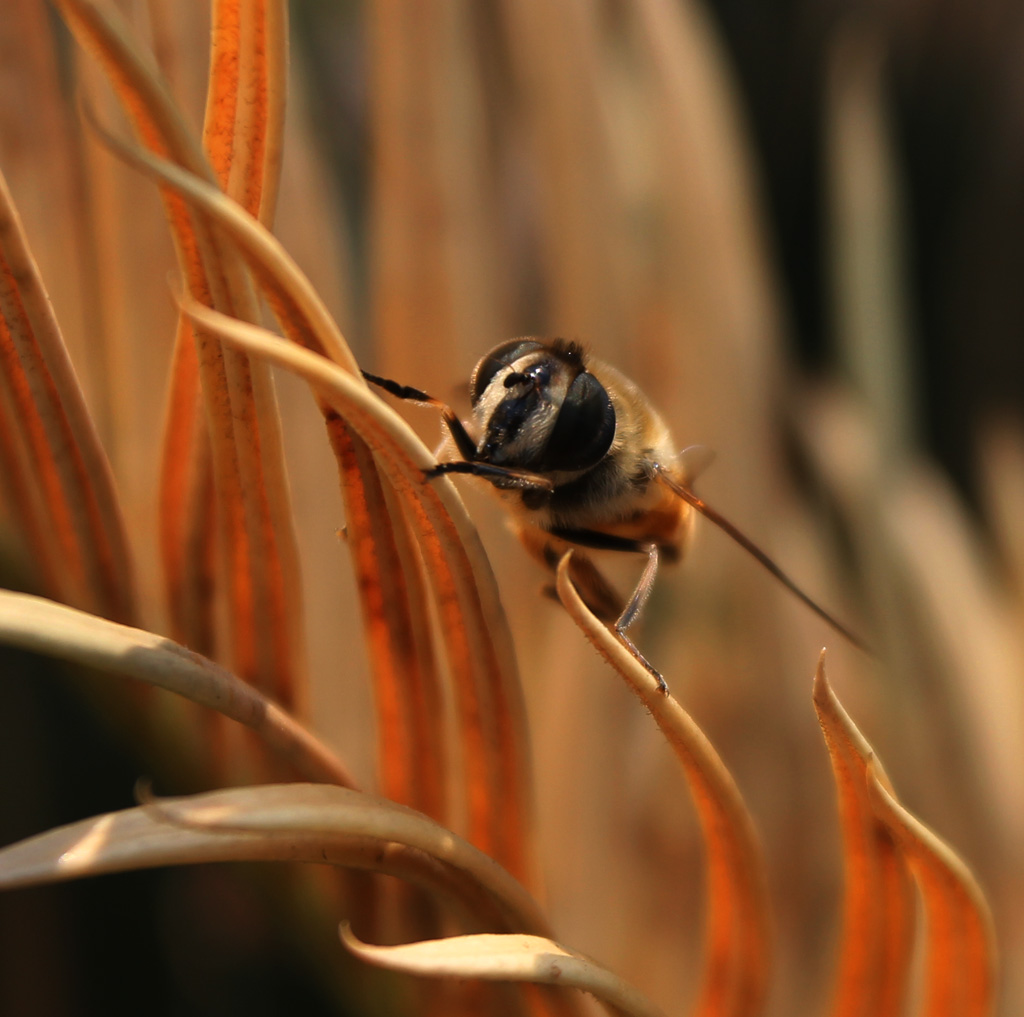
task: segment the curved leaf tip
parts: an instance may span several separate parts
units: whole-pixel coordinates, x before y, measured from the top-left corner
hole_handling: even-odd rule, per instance
[[[875,1017],[897,1017],[902,1011],[910,983],[916,916],[910,878],[918,885],[927,921],[921,931],[925,960],[923,1013],[984,1017],[990,1013],[994,1000],[995,936],[987,903],[970,869],[951,849],[901,805],[872,748],[845,711],[825,677],[823,656],[814,677],[813,699],[832,762],[838,796],[846,874],[844,921],[836,980],[834,1013],[839,1017],[870,1013]]]
[[[484,934],[460,936],[393,946],[370,945],[358,939],[346,922],[340,926],[341,939],[348,950],[368,963],[391,970],[431,977],[474,978],[497,981],[514,981],[566,986],[589,992],[616,1013],[642,1017],[663,1017],[663,1012],[616,975],[583,956],[569,951],[552,940],[537,936],[514,934]]]

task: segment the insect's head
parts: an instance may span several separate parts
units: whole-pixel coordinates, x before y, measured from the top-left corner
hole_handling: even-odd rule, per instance
[[[477,365],[469,382],[473,408],[482,429],[477,454],[480,461],[537,472],[584,471],[596,465],[606,455],[614,438],[616,421],[613,403],[601,382],[588,369],[581,346],[558,339],[545,341],[529,338],[510,340],[491,350]]]

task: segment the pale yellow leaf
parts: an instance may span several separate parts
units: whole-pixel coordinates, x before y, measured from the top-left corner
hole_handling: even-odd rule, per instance
[[[344,943],[353,953],[369,963],[394,970],[431,977],[475,978],[500,981],[520,981],[572,987],[593,994],[613,1013],[638,1017],[663,1017],[663,1012],[643,997],[640,992],[609,971],[584,956],[570,951],[550,939],[530,935],[510,934],[484,934],[460,936],[395,946],[374,946],[359,941],[348,926],[343,926],[341,932]]]

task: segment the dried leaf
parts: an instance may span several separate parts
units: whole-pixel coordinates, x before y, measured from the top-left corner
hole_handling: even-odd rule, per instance
[[[908,289],[904,271],[906,257],[897,158],[892,146],[892,125],[888,122],[884,78],[886,39],[875,27],[853,23],[837,32],[830,46],[827,88],[827,186],[832,291],[834,295],[838,360],[877,425],[877,435],[886,445],[879,450],[886,463],[906,454],[913,446],[915,408],[912,345],[905,304]]]
[[[431,977],[475,978],[502,981],[519,981],[573,987],[592,994],[612,1013],[640,1017],[663,1017],[663,1012],[617,976],[586,957],[570,951],[549,939],[531,935],[489,934],[458,936],[397,946],[376,946],[361,942],[346,924],[341,929],[342,939],[348,949],[366,962],[393,970]]]
[[[349,789],[321,784],[285,784],[229,789],[183,798],[169,799],[58,828],[0,850],[0,888],[34,885],[146,867],[228,860],[300,861],[340,865],[397,875],[455,900],[470,920],[494,927],[548,936],[547,922],[525,890],[487,856],[425,816],[397,804]]]
[[[360,376],[360,370],[338,327],[314,288],[273,234],[235,201],[202,176],[144,149],[123,142],[97,124],[96,128],[105,142],[120,158],[160,181],[197,209],[216,222],[217,227],[229,236],[249,265],[289,337],[297,343],[323,355],[356,376]]]
[[[244,355],[222,350],[218,342],[200,334],[197,338],[199,372],[203,380],[219,512],[221,570],[229,611],[231,660],[238,672],[289,705],[300,690],[295,675],[302,659],[297,555],[280,444],[280,426],[270,377],[262,365],[251,365]],[[145,145],[212,182],[212,173],[162,82],[153,61],[134,46],[114,10],[87,0],[61,0],[60,9],[79,41],[97,55]],[[223,244],[176,194],[162,190],[183,273],[191,293],[202,302],[248,320],[257,320],[258,308],[247,273],[232,246]],[[185,547],[195,547],[196,527],[183,523],[177,528]],[[188,491],[176,510],[203,509],[203,501]],[[196,440],[170,444],[189,455],[199,455]],[[178,357],[179,367],[188,374],[187,358]],[[202,477],[194,475],[195,489],[202,491]],[[171,600],[189,595],[174,589]],[[171,404],[178,409],[184,403],[175,397]],[[165,549],[174,537],[164,533]]]
[[[704,734],[670,694],[661,691],[656,680],[602,622],[589,611],[570,580],[571,551],[564,556],[557,571],[557,590],[563,605],[597,650],[643,701],[682,764],[700,820],[707,849],[708,878],[707,955],[703,987],[695,1013],[699,1015],[746,1015],[759,1013],[766,993],[770,951],[766,892],[763,862],[751,819],[732,778]]]
[[[204,131],[204,149],[224,190],[267,226],[272,224],[280,167],[286,86],[287,50],[287,12],[282,0],[216,0],[212,12],[210,76]]]
[[[445,818],[446,761],[444,751],[444,721],[439,680],[433,664],[432,645],[425,612],[422,563],[410,545],[406,547],[403,562],[398,542],[406,531],[400,508],[394,516],[369,447],[332,412],[328,417],[328,430],[341,474],[345,509],[346,535],[360,593],[368,651],[373,675],[378,724],[377,755],[381,790],[389,799],[417,808],[438,819]]]
[[[989,908],[980,887],[969,869],[953,850],[899,804],[875,764],[868,771],[868,790],[876,814],[899,847],[913,874],[923,900],[926,920],[925,944],[926,968],[922,1017],[986,1017],[994,1012],[996,951],[994,929]]]
[[[426,563],[426,572],[439,613],[454,688],[469,816],[469,839],[519,876],[527,864],[528,787],[524,715],[511,641],[489,566],[476,533],[453,486],[447,481],[424,483],[423,472],[434,465],[434,458],[405,422],[352,375],[311,352],[285,342],[258,327],[223,316],[186,299],[187,314],[220,337],[304,378],[323,401],[333,407],[372,449],[418,537]]]
[[[866,741],[843,710],[827,682],[822,659],[815,677],[814,700],[832,759],[840,794],[848,879],[845,924],[835,1014],[867,1016],[900,1014],[909,974],[914,908],[907,891],[907,868],[912,874],[922,897],[926,919],[924,998],[922,1013],[926,1017],[985,1017],[994,1007],[995,940],[990,912],[979,886],[964,862],[945,844],[900,805],[883,770]]]
[[[268,225],[272,222],[280,167],[287,51],[287,34],[280,0],[220,0],[214,5],[208,95],[202,146],[222,187]],[[162,555],[174,629],[179,638],[206,652],[213,652],[212,594],[216,560],[214,549],[216,529],[208,524],[214,510],[209,442],[199,391],[199,367],[194,336],[186,319],[180,319],[176,340],[162,461],[160,531]]]
[[[122,675],[169,690],[213,709],[252,729],[270,746],[310,778],[352,786],[353,780],[332,751],[276,704],[219,665],[182,646],[157,635],[101,619],[69,607],[29,595],[0,591],[0,643],[78,663],[112,674]]]
[[[403,2],[367,6],[369,150],[368,291],[374,339],[374,371],[401,375],[428,389],[450,382],[449,367],[480,347],[481,337],[501,336],[509,328],[508,298],[515,273],[509,271],[510,244],[494,200],[495,153],[487,154],[499,116],[486,106],[493,68],[491,59],[481,60],[473,41],[480,38],[483,23],[474,5],[438,4],[417,9]]]
[[[375,462],[361,438],[350,433],[335,411],[324,405],[328,435],[338,461],[346,507],[346,535],[357,574],[379,712],[382,719],[378,749],[383,785],[389,796],[442,819],[443,753],[437,749],[444,741],[429,632],[410,606],[423,600],[420,560],[407,554],[404,568],[396,568],[403,533],[380,505],[370,511],[366,498],[380,499],[383,491]],[[128,161],[163,181],[212,218],[235,240],[261,284],[287,335],[299,344],[325,355],[362,378],[341,334],[310,284],[275,238],[227,196],[192,174],[107,135],[106,142]]]
[[[119,620],[130,621],[136,613],[133,570],[125,531],[109,465],[89,416],[53,311],[27,244],[4,178],[0,175],[0,368],[5,395],[2,402],[3,457],[8,486],[24,533],[54,595]]]
[[[867,777],[869,767],[875,765],[878,779],[885,780],[880,766],[872,764],[873,753],[836,698],[826,679],[822,654],[814,679],[814,704],[829,751],[839,797],[845,868],[845,885],[839,967],[835,980],[833,1017],[896,1017],[903,1012],[912,944],[915,907],[905,860],[875,815],[869,796]]]

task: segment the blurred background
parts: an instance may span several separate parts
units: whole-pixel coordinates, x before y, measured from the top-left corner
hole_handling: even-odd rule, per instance
[[[688,560],[663,572],[635,638],[723,755],[752,811],[767,855],[778,945],[769,1014],[824,1012],[829,999],[842,875],[830,768],[810,703],[810,680],[822,644],[838,695],[881,756],[906,805],[964,855],[993,901],[1003,956],[1003,1014],[1024,1006],[1022,587],[1024,580],[1024,187],[1024,8],[1007,0],[831,3],[752,0],[432,0],[295,0],[289,126],[276,231],[319,288],[365,366],[468,408],[465,385],[476,359],[503,338],[532,333],[578,339],[637,381],[670,423],[680,448],[703,443],[717,453],[698,490],[830,608],[868,636],[877,660],[848,648],[722,536],[701,522]],[[615,968],[672,1013],[690,1001],[699,967],[703,862],[693,813],[673,760],[645,715],[541,589],[545,579],[511,537],[493,500],[467,483],[463,491],[490,554],[517,642],[533,731],[540,862],[558,937]],[[79,126],[70,90],[76,79],[113,122],[116,106],[40,0],[12,0],[0,25],[0,157],[119,480],[154,629],[163,622],[155,548],[156,454],[175,317],[166,282],[173,258],[153,186],[115,164]],[[149,1013],[274,1013],[300,999],[308,1012],[343,1012],[351,1002],[298,936],[282,936],[247,878],[200,872],[123,877],[0,898],[0,1011],[90,1014],[146,984]],[[332,459],[307,392],[279,379],[303,561],[315,726],[373,786],[373,730],[355,592],[338,528],[343,524]],[[112,746],[92,714],[35,662],[8,654],[3,671],[3,841],[131,802],[134,777],[157,764]],[[208,5],[136,0],[122,4],[197,130],[203,117]],[[441,437],[435,413],[401,409],[430,445]],[[107,938],[123,962],[117,975],[82,950]],[[9,547],[4,585],[31,582]],[[625,560],[609,568],[628,590],[641,563]],[[51,1004],[23,1006],[44,973]],[[217,931],[193,943],[181,929]]]

